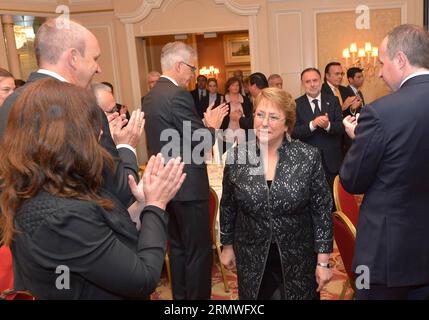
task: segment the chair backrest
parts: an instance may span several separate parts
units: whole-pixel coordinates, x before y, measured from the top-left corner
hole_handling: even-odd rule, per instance
[[[216,233],[217,217],[219,213],[219,200],[216,192],[211,186],[210,188],[209,207],[210,213],[210,217],[211,235],[213,244],[215,244],[217,240]]]
[[[334,237],[344,265],[347,274],[350,279],[353,280],[355,279],[355,274],[352,269],[352,262],[355,250],[356,228],[350,220],[344,213],[340,211],[336,211],[333,215],[334,229]],[[355,281],[350,281],[353,283]]]
[[[13,287],[13,278],[12,259],[12,255],[9,247],[5,246],[0,246],[0,293],[8,289],[14,288]]]
[[[357,203],[356,199],[354,195],[347,192],[342,186],[338,174],[334,180],[333,189],[334,199],[337,210],[343,212],[347,216],[354,226],[357,226],[358,219],[359,213],[359,207]]]
[[[14,289],[10,289],[0,293],[0,300],[36,300],[35,298],[30,292],[26,291],[15,291]]]

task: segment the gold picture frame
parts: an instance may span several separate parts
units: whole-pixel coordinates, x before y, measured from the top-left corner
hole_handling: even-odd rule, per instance
[[[249,39],[248,35],[244,34],[237,35],[223,35],[224,47],[224,53],[225,65],[242,64],[250,63],[250,52]]]

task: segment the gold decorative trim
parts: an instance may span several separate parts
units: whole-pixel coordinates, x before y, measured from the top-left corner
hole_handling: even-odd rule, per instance
[[[356,238],[356,229],[352,222],[350,220],[344,213],[340,211],[336,211],[335,213],[334,211],[334,216],[338,218],[343,224],[345,224],[348,230],[355,240]]]
[[[334,202],[337,209],[338,210],[342,212],[343,210],[341,207],[339,199],[339,189],[338,191],[339,185],[339,175],[336,175],[335,180],[334,178],[333,189]]]
[[[216,235],[216,225],[217,217],[219,214],[219,199],[215,190],[211,187],[209,187],[211,193],[215,199],[215,211],[214,216],[211,227],[212,231],[212,240],[213,244],[216,244],[218,241]]]

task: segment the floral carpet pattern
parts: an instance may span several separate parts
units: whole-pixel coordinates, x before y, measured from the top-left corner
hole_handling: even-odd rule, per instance
[[[332,279],[321,293],[321,300],[335,300],[339,299],[343,286],[344,281],[347,280],[347,276],[345,272],[341,257],[335,244],[334,245],[334,251],[331,257],[331,264],[334,266]],[[212,300],[238,300],[237,280],[236,275],[233,271],[227,271],[227,280],[229,288],[229,292],[225,292],[218,260],[216,260],[216,264],[213,265],[212,274]],[[172,296],[166,274],[166,272],[163,272],[159,285],[151,297],[152,300],[171,300]],[[351,299],[353,293],[351,288],[349,288],[345,295],[345,299]]]

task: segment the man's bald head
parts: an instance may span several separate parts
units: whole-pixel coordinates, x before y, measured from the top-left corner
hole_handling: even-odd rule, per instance
[[[93,36],[85,27],[69,19],[66,25],[64,19],[60,18],[46,20],[39,29],[36,35],[35,44],[35,51],[37,62],[39,66],[45,63],[53,65],[57,63],[62,53],[71,48],[76,48],[84,57],[86,46],[86,39],[91,36]]]
[[[74,21],[66,20],[61,18],[47,20],[39,29],[36,35],[35,44],[35,48],[37,60],[39,67],[56,73],[64,78],[69,82],[81,87],[85,88],[89,86],[95,74],[102,71],[97,61],[101,54],[100,48],[97,39],[88,29]]]

